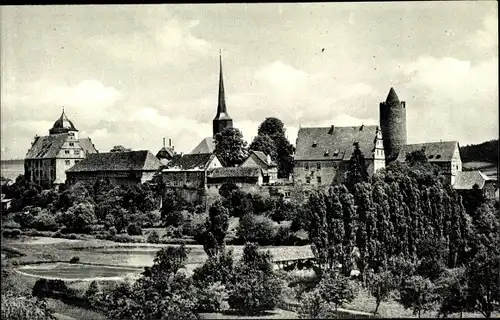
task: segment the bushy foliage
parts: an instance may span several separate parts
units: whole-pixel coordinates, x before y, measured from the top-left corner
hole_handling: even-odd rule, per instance
[[[61,224],[65,226],[67,232],[86,233],[91,232],[91,226],[97,222],[97,220],[94,211],[94,205],[89,202],[82,202],[73,206],[66,211],[61,214],[58,219]]]
[[[420,318],[422,312],[429,312],[435,309],[438,297],[435,291],[435,285],[431,281],[420,276],[413,276],[405,281],[400,291],[400,303],[407,309],[411,309],[414,315],[416,315]]]
[[[218,256],[209,256],[203,265],[195,269],[192,276],[194,281],[197,286],[201,287],[218,282],[224,285],[226,285],[231,282],[234,271],[234,261],[233,252],[230,250],[225,250],[220,252]]]
[[[332,318],[332,311],[330,305],[323,299],[321,294],[317,288],[313,290],[305,293],[301,299],[300,303],[300,307],[298,313],[299,319],[323,319]]]
[[[233,279],[229,288],[229,303],[230,307],[244,314],[257,314],[267,310],[274,309],[281,299],[283,284],[273,272],[272,269],[271,258],[269,252],[259,252],[258,247],[254,243],[245,245],[242,259],[236,267]]]
[[[197,293],[198,305],[197,310],[200,312],[219,312],[224,311],[229,309],[228,299],[229,298],[227,287],[219,282],[209,283],[207,286],[200,287],[197,289]]]
[[[21,230],[17,229],[5,229],[1,231],[3,232],[2,233],[3,237],[8,238],[16,238],[20,237],[21,233]]]
[[[61,296],[65,296],[72,292],[67,286],[65,282],[59,279],[42,279],[37,280],[34,285],[32,291],[32,295],[39,298],[53,297],[57,298]]]
[[[390,298],[392,293],[397,289],[397,285],[394,279],[393,274],[389,271],[383,271],[377,274],[373,273],[368,274],[367,279],[367,284],[369,291],[370,295],[375,298],[376,306],[374,312],[375,316],[378,312],[379,307],[381,302],[386,301]]]
[[[34,218],[33,222],[32,222],[30,227],[37,229],[35,230],[44,231],[54,231],[58,230],[60,226],[59,225],[56,221],[56,214],[52,213],[45,209],[44,209],[37,213],[37,214]]]
[[[335,308],[335,310],[339,307],[341,307],[347,303],[351,302],[355,297],[355,288],[352,286],[347,277],[345,277],[340,273],[333,272],[329,272],[324,275],[319,284],[318,289],[322,297],[325,302],[333,304]]]
[[[209,210],[209,214],[206,221],[205,227],[205,231],[203,237],[203,246],[206,253],[210,256],[217,256],[223,248],[225,243],[225,239],[229,225],[229,214],[228,210],[224,207],[222,201],[218,200],[212,204]]]
[[[248,144],[243,139],[243,134],[239,129],[232,127],[227,127],[220,132],[216,134],[214,138],[215,142],[215,148],[214,152],[221,161],[227,166],[235,166],[240,164],[244,161],[247,156],[248,152],[246,148]]]
[[[137,280],[133,285],[126,283],[122,283],[106,296],[105,303],[106,307],[107,319],[198,319],[196,309],[198,305],[197,290],[194,286],[191,279],[178,272],[180,268],[184,267],[187,258],[188,250],[183,246],[178,247],[168,247],[163,249],[158,252],[154,260],[152,268],[146,267],[142,277]]]
[[[278,228],[274,224],[272,220],[264,216],[259,216],[251,214],[247,214],[240,218],[240,222],[237,230],[237,234],[241,241],[246,242],[255,242],[261,245],[269,245],[273,244],[275,238],[277,233]]]
[[[160,243],[160,239],[159,235],[156,231],[152,231],[148,236],[147,238],[147,242],[150,243],[156,244]]]
[[[127,234],[132,236],[137,235],[142,235],[142,229],[138,223],[130,223],[127,227]]]
[[[468,298],[467,280],[465,277],[465,268],[455,268],[457,269],[446,270],[436,282],[436,292],[439,297],[439,307],[438,314],[444,317],[447,317],[455,313],[462,313],[470,308]]]
[[[53,320],[57,319],[53,315],[53,311],[48,308],[45,300],[43,300],[33,297],[28,297],[20,295],[2,292],[1,299],[1,319],[18,320]]]

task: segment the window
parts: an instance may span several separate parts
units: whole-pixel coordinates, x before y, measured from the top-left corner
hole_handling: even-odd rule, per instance
[[[75,164],[81,161],[79,160],[75,160]]]
[[[339,149],[336,149],[334,152],[334,156],[338,156],[339,152]]]
[[[80,155],[80,150],[76,149],[78,150],[74,150],[74,154],[76,155]]]
[[[326,150],[324,154],[324,156],[329,156],[329,150]]]
[[[317,176],[317,183],[320,184],[321,184],[321,177],[319,176]]]
[[[70,154],[70,151],[69,150],[65,150],[64,154],[65,153],[66,154]]]
[[[310,177],[306,177],[306,183],[309,184],[310,184],[311,178]]]
[[[71,142],[70,141],[69,146],[74,146],[74,144],[75,143]]]
[[[437,156],[436,154],[436,159],[440,159],[441,157],[441,155],[439,153]]]
[[[434,157],[434,155],[430,155],[429,154],[428,159],[433,159]]]
[[[309,170],[309,163],[307,162],[305,162],[305,170]]]
[[[317,169],[320,170],[321,168],[321,164],[319,161],[317,164]]]
[[[173,185],[176,186],[177,186],[177,181],[174,181]]]
[[[68,165],[72,164],[71,163],[71,161],[69,160],[65,160],[65,164]]]
[[[317,146],[317,142],[315,141],[313,141],[312,147],[316,147]]]

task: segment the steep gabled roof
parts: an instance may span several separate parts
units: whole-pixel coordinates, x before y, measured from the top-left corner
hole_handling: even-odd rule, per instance
[[[166,166],[166,170],[172,169],[183,170],[205,170],[209,163],[214,159],[215,155],[212,153],[199,153],[197,154],[193,154],[175,155],[172,159]]]
[[[261,169],[258,167],[220,167],[215,169],[207,176],[210,178],[234,178],[255,177],[259,177],[261,174]]]
[[[68,136],[68,134],[57,134],[53,135],[36,137],[34,142],[32,146],[27,153],[25,159],[32,159],[55,158],[58,153],[64,142]]]
[[[406,161],[406,154],[415,151],[425,149],[425,153],[430,163],[431,162],[447,162],[451,160],[455,151],[458,146],[458,141],[447,141],[445,142],[435,142],[415,144],[410,144],[402,146],[398,155],[397,161],[404,162]]]
[[[139,151],[119,152],[97,153],[89,154],[86,158],[72,166],[67,172],[91,172],[122,171],[157,171],[160,165],[160,162],[152,153],[147,150],[143,150]]]
[[[399,102],[399,99],[393,87],[391,87],[387,97],[386,99],[386,103],[395,103]]]
[[[251,150],[249,155],[248,158],[252,156],[253,155],[266,167],[274,167],[277,165],[272,160],[271,163],[268,163],[268,159],[266,154],[265,153],[261,151],[257,151]]]
[[[459,171],[456,176],[454,185],[453,186],[454,189],[463,190],[471,190],[476,183],[481,190],[484,186],[486,181],[491,180],[479,170],[474,171]]]
[[[80,140],[79,138],[79,143],[83,150],[87,153],[96,153],[97,151],[97,150],[92,142],[90,138],[81,138]]]
[[[213,137],[206,137],[189,153],[192,154],[202,154],[213,153],[215,149],[215,142]]]
[[[362,126],[340,127],[330,126],[332,127],[312,127],[300,128],[298,132],[295,157],[295,160],[349,160],[352,154],[354,142],[358,142],[365,159],[372,159],[373,155],[374,143],[376,138],[377,126]]]
[[[165,146],[161,148],[156,155],[157,158],[160,159],[171,159],[173,156],[175,152],[174,151],[171,147],[165,147]]]

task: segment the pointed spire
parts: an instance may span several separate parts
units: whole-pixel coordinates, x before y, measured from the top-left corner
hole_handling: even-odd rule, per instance
[[[391,87],[388,95],[386,99],[386,103],[399,102],[399,99],[393,87]]]
[[[225,101],[225,96],[223,79],[222,62],[221,53],[221,49],[220,51],[219,59],[220,61],[220,66],[219,85],[219,89],[218,104],[217,113],[218,117],[221,113],[227,114],[226,106]]]

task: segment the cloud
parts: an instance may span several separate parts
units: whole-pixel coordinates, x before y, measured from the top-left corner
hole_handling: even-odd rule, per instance
[[[476,33],[470,36],[467,41],[470,46],[478,50],[491,52],[491,55],[497,54],[498,46],[498,19],[497,15],[487,15],[483,20],[483,28],[476,31]]]
[[[87,41],[87,45],[93,48],[99,53],[107,54],[114,58],[124,60],[139,66],[151,67],[156,66],[161,66],[165,64],[177,64],[181,62],[187,64],[206,54],[211,51],[211,44],[202,38],[196,37],[193,33],[193,29],[199,26],[200,20],[182,20],[175,18],[167,18],[168,20],[159,27],[136,31],[131,34],[121,36],[104,34],[92,38]]]

